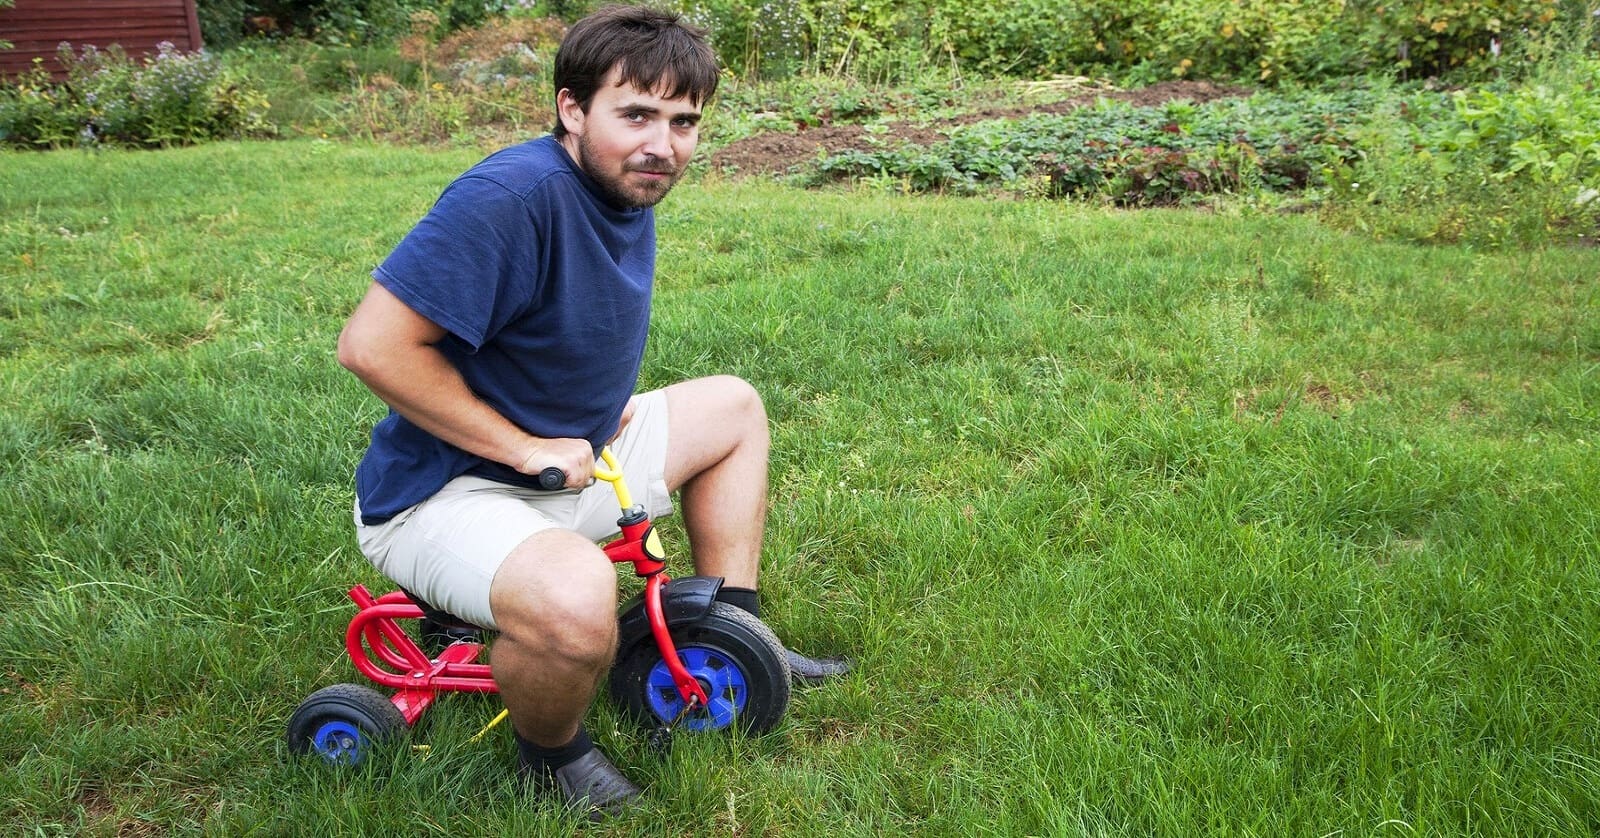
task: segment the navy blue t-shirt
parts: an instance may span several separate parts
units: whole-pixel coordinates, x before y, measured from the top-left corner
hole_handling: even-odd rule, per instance
[[[508,419],[537,437],[588,439],[598,450],[617,430],[623,410],[636,385],[647,335],[655,255],[654,215],[651,209],[615,210],[600,199],[592,182],[553,137],[548,136],[497,152],[454,180],[427,214],[373,273],[374,279],[412,309],[449,332],[436,346],[460,372],[473,392]],[[466,472],[520,485],[536,485],[532,478],[444,443],[392,411],[373,429],[370,446],[356,472],[356,492],[365,522],[379,523],[436,493],[446,482]]]

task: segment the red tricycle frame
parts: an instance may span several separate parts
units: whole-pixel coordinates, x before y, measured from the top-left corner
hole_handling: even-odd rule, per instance
[[[436,658],[430,658],[396,621],[424,617],[424,610],[401,590],[375,597],[360,583],[348,591],[359,610],[350,622],[345,638],[346,651],[357,670],[374,683],[396,690],[390,699],[409,725],[413,725],[442,692],[498,693],[488,664],[476,662],[486,645],[479,642],[457,642],[445,648]],[[618,520],[621,535],[602,547],[614,564],[632,563],[636,574],[645,579],[643,602],[651,633],[680,698],[688,708],[707,706],[709,699],[703,687],[682,663],[669,630],[661,598],[662,587],[671,580],[665,572],[665,555],[653,524],[641,506],[634,505],[621,471],[609,449],[603,449],[595,471],[596,478],[613,484],[623,516]]]

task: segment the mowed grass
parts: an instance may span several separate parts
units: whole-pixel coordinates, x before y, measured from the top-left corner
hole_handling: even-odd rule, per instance
[[[852,654],[859,670],[845,681],[797,694],[786,723],[764,738],[684,737],[663,757],[602,700],[590,719],[604,748],[651,792],[644,810],[596,829],[600,834],[1252,835],[1591,834],[1600,822],[1600,251],[1479,252],[1389,245],[1327,231],[1307,217],[1103,211],[1062,204],[805,192],[765,185],[706,182],[682,185],[660,209],[659,289],[645,385],[726,371],[747,377],[765,394],[775,436],[764,592],[768,622],[799,649]],[[499,709],[492,697],[452,697],[412,737],[353,774],[288,758],[280,739],[289,713],[314,688],[358,678],[341,652],[351,583],[383,584],[353,549],[349,476],[381,405],[333,361],[333,340],[371,270],[473,154],[292,141],[141,153],[0,155],[0,792],[0,834],[553,834],[575,827],[572,817],[517,790],[508,733],[470,739]]]

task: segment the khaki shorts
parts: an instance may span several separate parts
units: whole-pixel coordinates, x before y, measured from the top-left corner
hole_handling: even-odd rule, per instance
[[[596,541],[617,533],[620,512],[612,485],[601,480],[582,490],[545,492],[463,475],[451,481],[431,497],[379,525],[362,525],[359,504],[354,512],[359,548],[379,572],[434,606],[480,627],[497,628],[489,607],[490,586],[497,571],[513,549],[535,533],[552,528],[570,529]],[[667,444],[667,405],[663,390],[640,395],[632,419],[611,446],[634,500],[654,518],[670,515],[674,507],[664,479]]]

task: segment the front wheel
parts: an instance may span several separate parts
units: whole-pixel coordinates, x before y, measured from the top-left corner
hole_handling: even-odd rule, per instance
[[[673,637],[680,660],[710,698],[708,706],[687,713],[666,664],[649,632],[627,641],[611,671],[609,686],[614,701],[627,713],[636,718],[695,731],[726,729],[735,725],[748,734],[760,734],[776,726],[786,711],[790,694],[790,672],[781,642],[764,623],[749,613],[725,603],[713,602],[704,617],[673,629]]]

